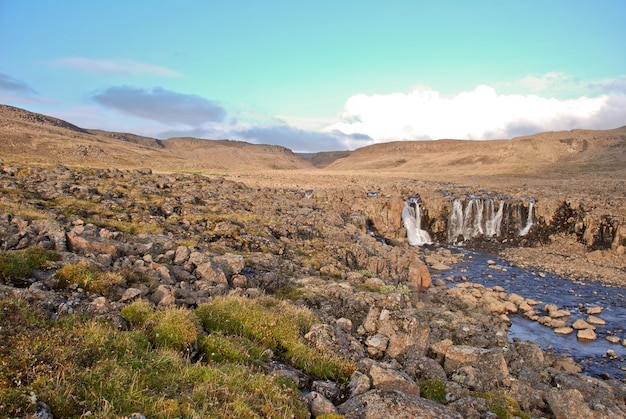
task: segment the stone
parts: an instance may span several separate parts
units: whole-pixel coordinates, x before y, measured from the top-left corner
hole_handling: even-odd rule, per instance
[[[370,356],[377,357],[382,356],[387,348],[389,344],[389,339],[386,335],[380,334],[375,334],[375,335],[368,337],[365,342],[367,352]]]
[[[431,265],[431,269],[437,271],[447,271],[451,269],[451,267],[443,263],[439,262],[435,263],[436,264]]]
[[[425,354],[429,344],[430,329],[428,325],[420,322],[411,311],[391,311],[383,308],[380,313],[378,320],[378,333],[385,335],[389,338],[389,344],[386,350],[387,355],[394,358],[409,352],[413,356],[420,356]]]
[[[228,281],[223,271],[212,262],[210,261],[201,264],[196,267],[195,271],[196,277],[201,280],[207,281],[213,284],[224,284],[228,285]]]
[[[309,409],[313,418],[324,415],[329,415],[338,413],[333,403],[321,394],[315,391],[310,391],[305,397],[309,405]]]
[[[573,333],[574,329],[570,327],[561,327],[554,329],[554,331],[556,334],[567,335]]]
[[[580,419],[597,418],[585,402],[583,396],[578,390],[572,389],[547,392],[545,397],[550,409],[554,415],[555,419]]]
[[[606,325],[606,321],[596,316],[590,315],[587,319],[587,323],[588,323],[591,325]]]
[[[585,311],[586,314],[592,315],[601,314],[603,310],[603,307],[597,306],[591,306],[593,307],[588,307]]]
[[[353,397],[357,395],[362,394],[366,392],[371,389],[371,378],[366,374],[357,370],[352,373],[350,380],[348,384],[348,388],[350,393],[350,397]]]
[[[383,367],[376,363],[370,367],[369,374],[372,380],[372,388],[388,391],[393,390],[402,392],[408,394],[419,396],[420,394],[420,388],[406,373],[392,369]]]
[[[450,339],[445,339],[440,341],[439,341],[432,344],[429,349],[435,356],[436,360],[440,363],[443,363],[444,359],[445,359],[445,355],[449,347],[453,346],[453,341]]]
[[[588,328],[586,329],[582,329],[578,330],[577,334],[577,338],[580,340],[587,341],[592,341],[597,339],[597,334],[592,329]]]
[[[581,319],[577,319],[572,325],[572,329],[573,328],[577,330],[588,329],[595,329],[595,327],[585,321],[586,320]]]
[[[365,419],[415,418],[430,419],[463,419],[461,414],[439,403],[416,396],[393,390],[389,391],[374,389],[350,399],[337,407],[338,412],[343,415],[347,419]]]

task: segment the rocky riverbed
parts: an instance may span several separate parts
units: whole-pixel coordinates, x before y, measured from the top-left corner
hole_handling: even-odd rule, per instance
[[[0,164],[0,245],[5,252],[15,252],[36,246],[56,251],[62,258],[24,278],[3,278],[0,293],[5,298],[17,296],[45,309],[54,320],[68,313],[84,313],[113,322],[122,331],[130,326],[119,310],[141,298],[157,309],[175,306],[194,308],[231,294],[252,300],[271,294],[312,310],[321,321],[302,334],[308,344],[323,353],[339,354],[358,366],[347,383],[314,380],[275,358],[263,366],[267,374],[280,374],[298,385],[313,417],[336,413],[349,418],[403,417],[464,418],[494,417],[603,418],[626,417],[626,384],[622,377],[595,377],[583,374],[583,367],[571,357],[542,349],[536,342],[509,339],[510,314],[544,310],[535,299],[516,294],[500,286],[475,283],[471,278],[457,279],[438,274],[466,259],[462,252],[443,247],[423,248],[409,247],[399,218],[404,202],[399,196],[413,191],[396,188],[397,198],[381,199],[365,192],[379,188],[347,183],[341,190],[306,192],[307,186],[251,186],[236,179],[188,174],[156,174],[150,170],[72,169],[63,166],[35,167]],[[134,272],[150,281],[121,281],[113,292],[104,295],[75,286],[67,287],[54,275],[62,266],[84,260],[110,272]],[[54,415],[54,408],[41,399],[39,415]],[[432,386],[441,386],[441,397],[433,396]],[[14,390],[21,384],[0,382]],[[421,292],[415,292],[415,283],[425,285]]]

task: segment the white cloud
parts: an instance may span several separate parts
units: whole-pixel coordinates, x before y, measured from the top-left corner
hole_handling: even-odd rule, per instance
[[[626,124],[626,95],[618,89],[594,97],[582,96],[568,100],[543,97],[532,94],[498,94],[494,88],[482,84],[473,90],[447,98],[429,87],[419,87],[408,93],[396,93],[385,95],[373,95],[357,94],[348,99],[340,116],[340,121],[327,127],[326,131],[338,131],[348,134],[364,134],[373,138],[373,142],[400,140],[441,139],[445,138],[462,139],[483,139],[506,138],[543,131],[562,130],[577,128],[609,129]],[[527,78],[526,83],[539,90],[558,85],[560,81],[572,79],[558,73],[552,73],[541,78]],[[621,87],[624,83],[615,83]],[[610,84],[605,80],[603,85]]]
[[[165,67],[153,65],[132,60],[120,59],[94,59],[83,57],[71,56],[73,57],[64,57],[54,61],[59,65],[70,68],[91,73],[116,75],[123,76],[142,76],[177,77],[183,76],[180,73]]]

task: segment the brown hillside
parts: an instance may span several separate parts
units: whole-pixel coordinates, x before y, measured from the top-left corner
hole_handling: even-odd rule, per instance
[[[181,138],[162,140],[125,133],[120,133],[83,129],[59,119],[0,104],[0,157],[6,161],[42,164],[58,163],[77,166],[130,168],[149,167],[158,170],[238,171],[312,168],[311,164],[284,147],[251,144],[247,142],[203,140],[188,138]]]
[[[551,172],[564,173],[587,171],[596,172],[626,170],[626,127],[601,131],[577,130],[545,133],[505,140],[475,141],[451,140],[394,142],[372,145],[356,150],[348,156],[334,162],[327,167],[332,170],[359,170],[414,173],[465,174],[479,174],[483,175],[502,174],[545,173]]]

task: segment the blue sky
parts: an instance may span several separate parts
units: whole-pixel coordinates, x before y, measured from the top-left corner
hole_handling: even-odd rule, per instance
[[[225,138],[286,146],[295,151],[345,150],[384,141],[451,138],[470,139],[506,138],[543,131],[580,128],[605,129],[626,125],[626,5],[625,0],[414,1],[234,1],[0,0],[0,102],[64,119],[82,127],[135,133],[160,138],[187,136],[212,139]]]

